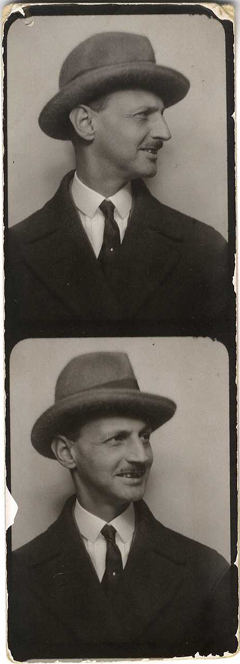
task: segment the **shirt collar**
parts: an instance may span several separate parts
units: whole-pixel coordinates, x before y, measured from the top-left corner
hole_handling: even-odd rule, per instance
[[[72,194],[75,205],[78,209],[92,219],[104,198],[105,197],[93,190],[80,181],[75,171],[72,183]],[[115,194],[107,199],[112,201],[121,217],[124,218],[129,214],[132,204],[132,199],[131,184],[130,182],[122,188]]]
[[[124,218],[129,215],[132,205],[132,195],[131,184],[130,182],[112,196],[108,199],[113,203],[119,214],[122,218]]]
[[[125,511],[110,522],[110,525],[113,525],[121,538],[125,542],[127,542],[133,534],[135,527],[135,514],[132,502]]]
[[[100,518],[84,509],[76,499],[75,509],[74,513],[77,524],[82,536],[94,543],[99,535],[106,522]],[[135,527],[135,514],[133,504],[131,503],[126,510],[111,521],[108,525],[113,525],[123,541],[126,542],[132,537]]]

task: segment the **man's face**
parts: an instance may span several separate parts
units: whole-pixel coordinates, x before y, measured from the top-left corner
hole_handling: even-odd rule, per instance
[[[162,146],[164,141],[169,139],[171,135],[163,115],[164,107],[162,100],[153,93],[142,90],[124,90],[113,93],[109,98],[105,108],[96,114],[97,118],[96,130],[93,148],[95,157],[98,161],[102,172],[118,178],[124,182],[141,177],[153,177],[157,171],[157,157],[158,151]]]
[[[153,459],[152,451],[149,440],[151,429],[143,420],[119,416],[105,417],[92,420],[82,426],[80,434],[73,446],[73,451],[77,472],[77,483],[79,488],[81,503],[86,509],[92,511],[100,505],[107,506],[121,507],[133,501],[138,501],[143,497]]]

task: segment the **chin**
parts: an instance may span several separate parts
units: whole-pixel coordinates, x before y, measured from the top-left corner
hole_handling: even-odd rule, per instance
[[[152,169],[151,170],[151,171],[147,173],[145,173],[142,177],[146,178],[150,178],[155,176],[157,173],[157,167],[156,167]]]
[[[134,179],[141,178],[150,178],[155,176],[157,172],[157,166],[154,164],[150,166],[150,168],[143,169],[140,171],[139,171],[138,175],[136,175]]]
[[[145,487],[144,487],[129,491],[127,497],[126,495],[126,499],[130,502],[136,502],[142,499],[144,495],[145,491]]]

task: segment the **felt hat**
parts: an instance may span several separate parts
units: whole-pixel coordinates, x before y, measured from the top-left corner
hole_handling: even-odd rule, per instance
[[[66,58],[61,69],[59,81],[59,91],[44,107],[39,118],[39,123],[42,130],[51,137],[59,139],[68,139],[70,126],[69,113],[76,106],[81,103],[88,103],[92,100],[120,89],[135,88],[142,88],[153,92],[163,99],[164,105],[168,107],[178,102],[187,94],[190,85],[188,79],[176,70],[163,66],[157,65],[153,49],[148,38],[141,35],[122,32],[106,32],[99,34],[95,34],[78,45]]]
[[[39,417],[32,429],[31,438],[32,444],[39,453],[50,458],[55,458],[51,448],[51,443],[56,434],[66,434],[73,429],[73,426],[81,426],[88,418],[120,415],[138,418],[150,423],[153,431],[165,423],[175,414],[176,404],[168,398],[140,391],[138,384],[127,354],[118,352],[98,352],[81,355],[71,360],[59,375],[56,385],[55,394],[55,403]]]

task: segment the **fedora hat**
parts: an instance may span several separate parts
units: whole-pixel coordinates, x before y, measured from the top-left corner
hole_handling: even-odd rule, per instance
[[[44,107],[39,118],[39,125],[44,132],[51,137],[64,140],[69,139],[69,131],[71,126],[69,118],[70,111],[80,103],[88,103],[99,97],[119,89],[136,88],[142,88],[153,92],[162,98],[164,105],[168,107],[178,102],[187,94],[190,85],[188,79],[176,70],[156,64],[154,52],[149,40],[145,36],[124,32],[105,32],[100,34],[96,34],[79,44],[66,58],[61,69],[59,81],[59,91]]]
[[[97,352],[79,356],[71,360],[59,375],[56,385],[55,394],[55,403],[39,417],[32,429],[31,440],[34,447],[39,453],[47,457],[56,459],[51,449],[51,443],[56,434],[61,434],[73,428],[73,423],[79,426],[89,418],[100,416],[111,416],[116,415],[133,416],[150,423],[153,431],[162,425],[174,415],[177,405],[170,399],[152,394],[141,392],[127,354],[118,352]]]

